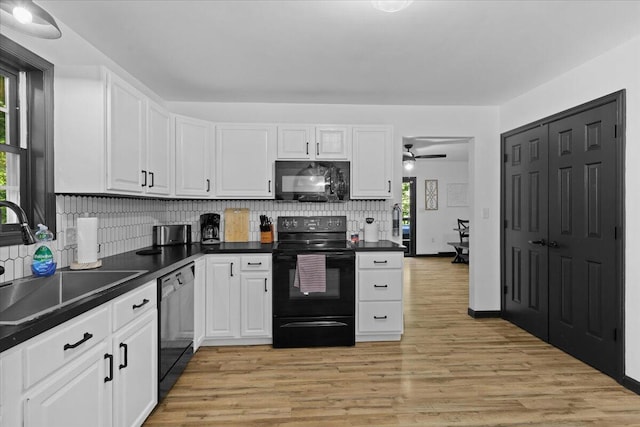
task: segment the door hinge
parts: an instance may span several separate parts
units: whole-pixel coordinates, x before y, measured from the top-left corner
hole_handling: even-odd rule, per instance
[[[503,292],[505,295],[508,294],[508,286],[504,286],[503,288]]]
[[[506,164],[508,161],[508,154],[504,154],[504,160],[503,160]]]
[[[617,332],[617,328],[614,328],[613,333],[613,340],[616,341],[617,341],[617,337],[618,333]]]
[[[504,220],[504,227],[505,229],[508,228],[508,220]]]
[[[614,138],[617,138],[618,137],[617,128],[618,128],[617,125],[614,125]]]

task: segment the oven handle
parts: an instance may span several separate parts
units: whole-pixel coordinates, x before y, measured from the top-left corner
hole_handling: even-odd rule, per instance
[[[336,259],[355,259],[355,252],[310,252],[304,252],[305,254],[309,253],[324,254],[327,258]],[[280,253],[274,253],[273,258],[274,262],[277,261],[291,261],[296,262],[298,252],[288,253],[282,252]]]
[[[345,323],[336,321],[311,321],[307,322],[293,322],[284,324],[281,326],[282,328],[307,327],[342,327],[349,326]]]

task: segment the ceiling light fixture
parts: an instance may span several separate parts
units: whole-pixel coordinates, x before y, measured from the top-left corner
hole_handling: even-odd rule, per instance
[[[40,38],[53,39],[61,38],[61,32],[53,17],[38,5],[34,4],[32,0],[3,0],[0,4],[0,26],[5,26],[13,29],[19,32]]]
[[[415,165],[416,161],[415,155],[409,149],[413,146],[410,144],[406,144],[407,151],[403,153],[403,166],[405,170],[409,171],[413,169]]]
[[[414,0],[372,0],[371,2],[374,8],[386,12],[397,12],[402,10],[408,7]]]

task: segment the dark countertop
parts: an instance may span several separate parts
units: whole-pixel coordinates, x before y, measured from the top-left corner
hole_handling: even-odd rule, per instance
[[[189,245],[166,246],[160,247],[161,253],[150,255],[138,255],[139,251],[152,248],[144,248],[108,257],[102,259],[102,265],[101,270],[146,270],[144,274],[131,280],[101,292],[97,293],[45,314],[37,318],[19,325],[13,326],[0,325],[0,352],[7,350],[29,339],[92,309],[183,266],[206,254],[245,253],[272,253],[273,244],[263,244],[259,242],[234,243],[224,242],[218,245],[201,245],[197,243]],[[355,247],[357,252],[376,251],[404,251],[404,246],[387,240],[383,240],[375,243],[360,241]]]
[[[392,241],[386,240],[381,240],[378,242],[373,242],[359,241],[358,243],[354,244],[356,252],[367,252],[398,251],[405,252],[406,247]]]

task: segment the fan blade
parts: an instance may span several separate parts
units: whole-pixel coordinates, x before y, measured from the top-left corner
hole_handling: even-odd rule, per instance
[[[445,154],[433,154],[431,155],[416,155],[415,158],[418,159],[423,159],[440,158],[445,158],[448,156]]]

